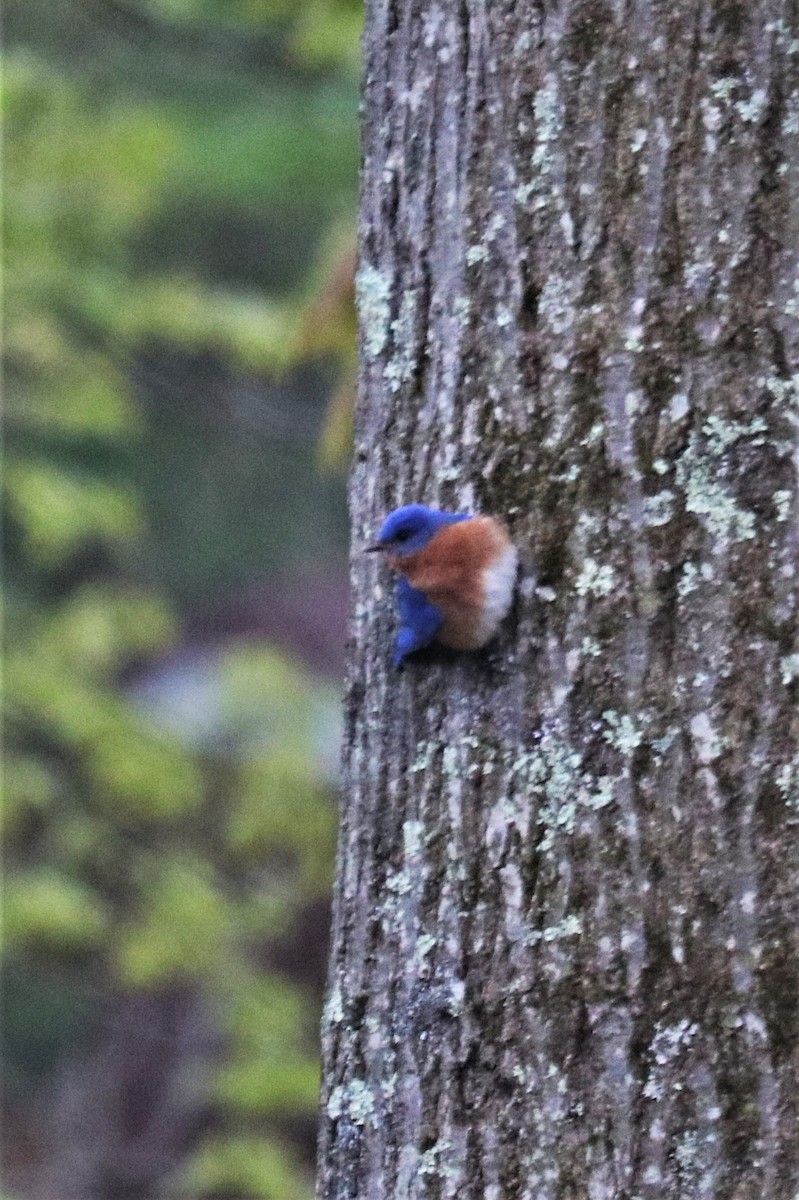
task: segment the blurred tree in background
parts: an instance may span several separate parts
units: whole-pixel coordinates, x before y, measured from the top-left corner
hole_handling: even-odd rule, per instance
[[[341,479],[320,471],[346,444],[352,370],[351,225],[357,158],[355,123],[359,6],[346,0],[29,0],[7,6],[6,423],[7,732],[4,1023],[6,1192],[33,1200],[144,1200],[149,1197],[288,1200],[309,1195],[318,1078],[316,1031],[334,838],[334,784],[346,518]]]

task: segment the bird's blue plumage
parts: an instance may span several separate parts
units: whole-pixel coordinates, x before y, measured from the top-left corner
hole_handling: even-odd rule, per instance
[[[470,519],[470,515],[450,513],[432,509],[420,504],[410,504],[394,510],[385,520],[379,534],[379,544],[393,553],[402,555],[415,553],[424,548],[439,530],[449,525]]]
[[[395,666],[400,666],[406,656],[427,645],[433,640],[443,621],[443,617],[439,609],[428,600],[422,592],[415,588],[402,576],[396,586],[396,595],[401,621],[401,626],[396,637],[393,660]]]

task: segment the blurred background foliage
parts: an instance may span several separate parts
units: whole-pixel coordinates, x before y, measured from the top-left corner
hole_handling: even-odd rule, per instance
[[[346,600],[344,483],[354,380],[353,264],[359,5],[352,0],[10,0],[5,12],[5,562],[4,1195],[19,1200],[300,1200],[311,1195],[318,1071],[316,1044],[334,850],[338,707]]]

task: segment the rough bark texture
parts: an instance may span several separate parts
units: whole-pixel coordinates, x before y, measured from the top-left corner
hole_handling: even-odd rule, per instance
[[[796,591],[797,587],[797,201],[799,28],[790,0],[370,0],[367,6],[360,276],[361,388],[352,489],[354,618],[338,886],[329,996],[324,1025],[325,1078],[319,1195],[326,1200],[454,1197],[478,1200],[793,1199],[799,1190],[799,927]],[[504,515],[525,560],[515,614],[489,651],[389,667],[394,618],[387,576],[362,548],[387,509],[413,500]]]

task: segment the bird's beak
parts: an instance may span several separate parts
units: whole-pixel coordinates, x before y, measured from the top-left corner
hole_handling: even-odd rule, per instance
[[[370,553],[383,551],[387,548],[384,543],[380,542],[375,542],[365,547],[365,552],[370,552]]]

